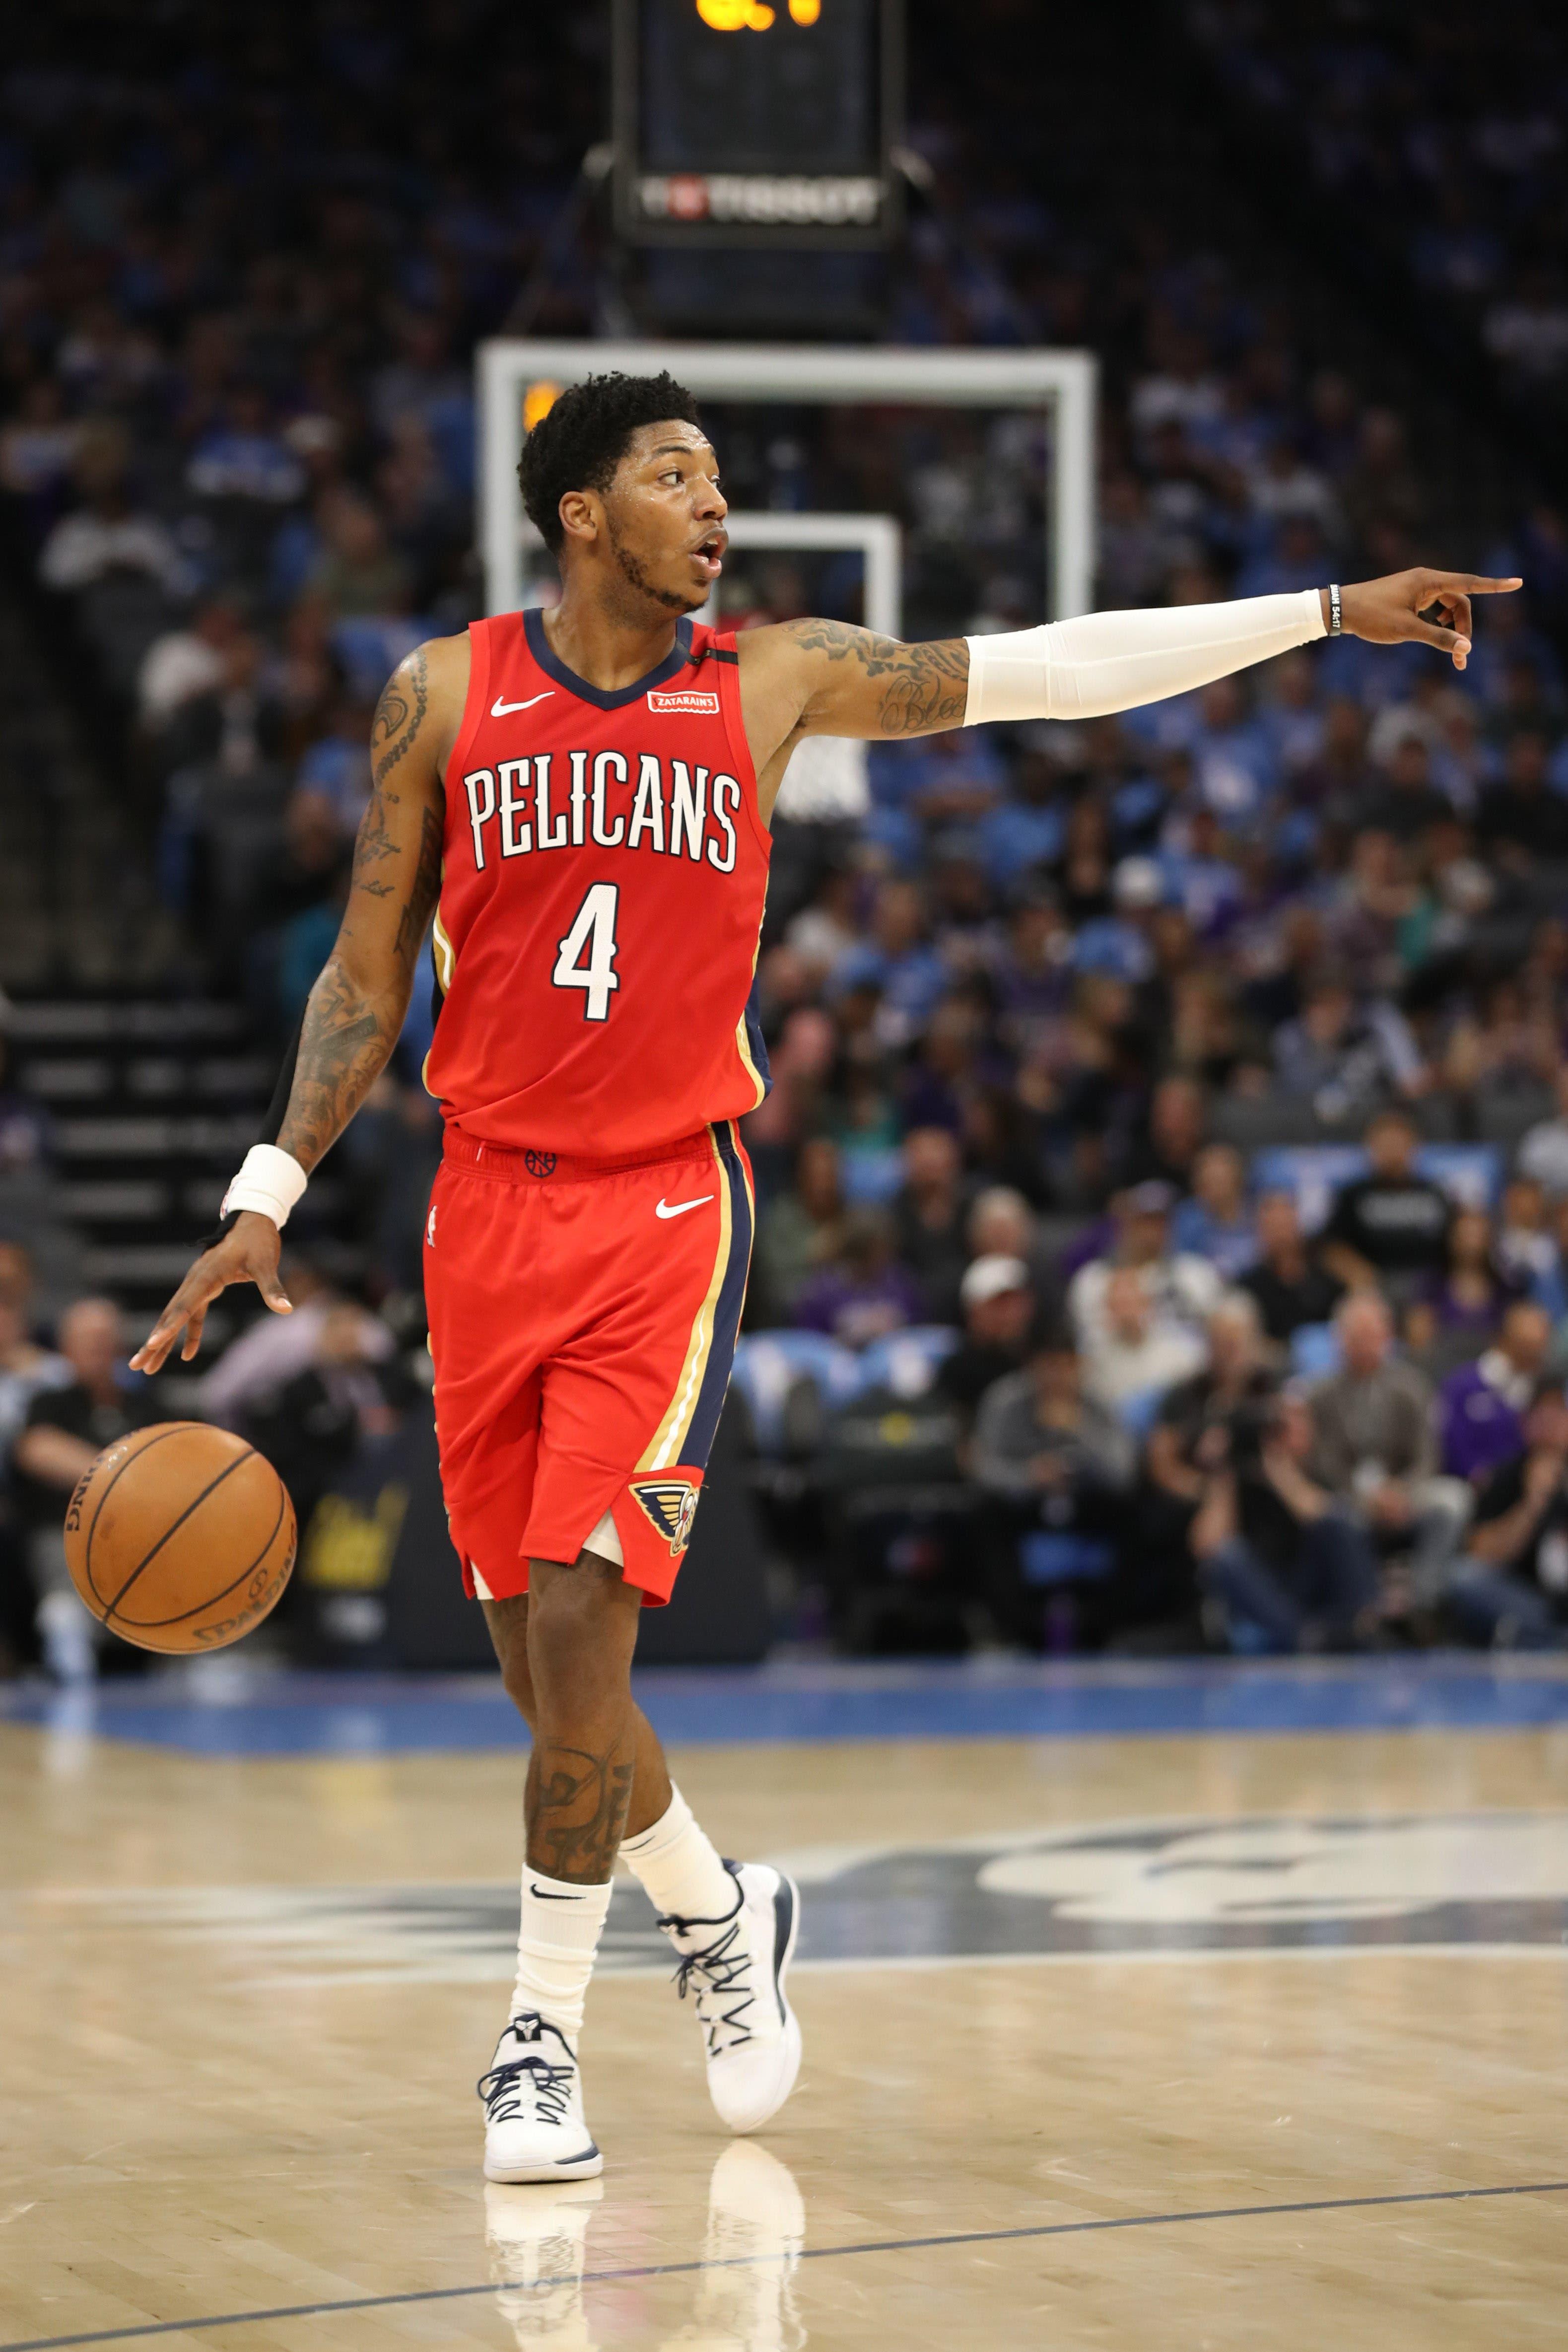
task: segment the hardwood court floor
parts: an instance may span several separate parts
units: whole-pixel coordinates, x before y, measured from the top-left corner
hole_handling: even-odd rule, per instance
[[[695,2028],[650,1962],[646,1923],[622,1904],[612,1972],[594,1984],[585,2044],[590,2119],[608,2158],[602,2185],[485,2193],[472,2088],[503,2015],[520,1779],[516,1753],[226,1758],[0,1724],[0,2347],[110,2339],[238,2352],[357,2352],[405,2346],[782,2352],[782,2347],[1358,2347],[1396,2352],[1561,2344],[1568,2324],[1568,1724],[1532,1729],[695,1747],[676,1758],[682,1786],[729,1852],[793,1855],[821,1949],[793,1979],[808,2053],[797,2097],[758,2144],[727,2142],[706,2109]]]

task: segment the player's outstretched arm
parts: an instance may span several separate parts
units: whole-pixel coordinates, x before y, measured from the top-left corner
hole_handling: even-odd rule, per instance
[[[372,792],[357,835],[350,894],[336,943],[308,997],[284,1103],[267,1148],[288,1158],[303,1180],[342,1132],[391,1055],[408,1008],[416,960],[439,893],[444,817],[441,764],[455,730],[466,688],[466,639],[437,640],[417,648],[389,679],[378,706],[372,731]],[[196,1354],[207,1308],[234,1282],[254,1281],[277,1313],[291,1309],[278,1278],[281,1218],[244,1206],[218,1243],[203,1252],[131,1363],[149,1374],[159,1370],[181,1336],[183,1359]]]
[[[739,641],[743,705],[759,772],[800,735],[821,733],[875,739],[915,735],[988,721],[1101,716],[1176,695],[1333,632],[1338,630],[1379,644],[1424,642],[1448,654],[1461,671],[1470,653],[1471,597],[1516,590],[1522,583],[1419,567],[1369,583],[1210,604],[1103,613],[1024,631],[908,645],[837,622],[805,619],[744,634]]]

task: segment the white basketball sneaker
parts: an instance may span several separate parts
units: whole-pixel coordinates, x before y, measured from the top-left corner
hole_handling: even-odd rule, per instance
[[[801,2059],[801,2031],[784,1993],[785,1977],[795,1949],[800,1905],[794,1882],[769,1865],[725,1861],[737,1884],[737,1905],[724,1918],[702,1920],[663,1916],[657,1921],[678,1954],[677,1988],[682,1999],[691,1990],[706,2038],[707,2083],[712,2102],[721,2119],[737,2135],[758,2129],[783,2105],[794,2085]]]
[[[488,2184],[486,2190],[486,2235],[497,2309],[510,2324],[521,2352],[546,2346],[549,2352],[597,2352],[598,2342],[584,2311],[582,2284],[589,2222],[604,2189],[601,2180],[590,2179],[546,2185]]]
[[[535,2011],[514,2016],[500,2039],[492,2066],[476,2085],[486,2111],[485,2177],[492,2182],[524,2183],[590,2178],[602,2171],[602,2156],[590,2136],[583,2115],[580,2074],[576,2056],[563,2035]]]

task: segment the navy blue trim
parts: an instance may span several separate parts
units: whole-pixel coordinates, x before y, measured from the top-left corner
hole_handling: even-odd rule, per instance
[[[580,677],[557,656],[547,639],[541,607],[527,608],[522,614],[528,650],[539,668],[570,693],[600,709],[612,710],[625,707],[689,667],[693,659],[691,640],[692,624],[686,617],[676,624],[674,645],[664,662],[628,688],[612,690],[601,689]]]
[[[730,1191],[731,1234],[729,1256],[716,1306],[711,1343],[697,1401],[675,1468],[706,1468],[729,1382],[747,1278],[753,1238],[749,1193],[729,1122],[715,1123],[712,1131]]]
[[[744,1014],[748,1048],[753,1063],[764,1086],[765,1096],[771,1091],[773,1084],[765,1038],[758,1008],[758,983],[755,978],[748,996]]]

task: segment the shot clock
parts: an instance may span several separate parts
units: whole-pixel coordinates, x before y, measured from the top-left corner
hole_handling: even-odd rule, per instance
[[[622,234],[638,242],[664,244],[834,246],[880,244],[894,228],[896,183],[888,166],[902,100],[902,0],[614,0],[614,60],[617,220]]]

